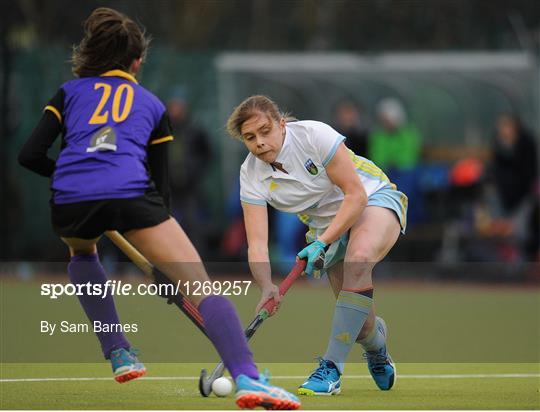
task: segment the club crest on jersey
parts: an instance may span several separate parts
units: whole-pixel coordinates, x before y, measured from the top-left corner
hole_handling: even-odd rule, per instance
[[[108,126],[100,129],[91,137],[90,146],[86,150],[86,152],[105,151],[116,151],[117,149],[116,142],[117,138],[114,129]]]
[[[307,171],[312,175],[317,175],[318,171],[318,169],[311,159],[308,159],[305,163],[304,165]]]

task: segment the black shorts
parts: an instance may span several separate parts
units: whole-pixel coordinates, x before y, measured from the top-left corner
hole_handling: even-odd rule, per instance
[[[122,232],[154,226],[168,219],[169,215],[162,198],[157,191],[153,190],[139,197],[115,199],[88,201],[65,204],[55,204],[51,200],[51,219],[54,231],[59,237],[72,237],[86,239],[93,239],[98,237],[108,230],[117,230]]]

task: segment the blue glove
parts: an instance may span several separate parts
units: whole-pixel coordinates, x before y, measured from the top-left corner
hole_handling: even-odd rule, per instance
[[[308,245],[296,255],[301,259],[307,259],[307,262],[305,270],[306,275],[316,277],[314,271],[318,272],[324,267],[325,257],[325,248],[328,246],[322,241],[318,239]]]

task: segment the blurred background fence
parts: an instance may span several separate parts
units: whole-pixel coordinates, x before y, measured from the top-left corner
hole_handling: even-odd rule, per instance
[[[501,112],[519,112],[526,123],[537,129],[540,125],[537,120],[540,114],[540,72],[534,56],[521,52],[453,52],[413,53],[385,53],[374,56],[338,53],[313,54],[231,53],[218,55],[216,61],[219,77],[220,119],[224,125],[232,107],[247,96],[259,93],[272,95],[284,109],[299,119],[316,119],[331,124],[335,121],[334,110],[341,101],[350,100],[363,108],[363,115],[369,119],[376,119],[375,109],[379,101],[388,96],[398,97],[408,109],[410,119],[424,137],[427,160],[457,160],[454,148],[468,147],[472,152],[488,145],[493,133],[493,121]],[[224,176],[228,184],[237,172],[237,163],[244,154],[240,145],[226,145],[223,154]],[[237,159],[233,163],[225,159]],[[447,154],[438,154],[445,149]],[[466,153],[460,152],[459,158]]]

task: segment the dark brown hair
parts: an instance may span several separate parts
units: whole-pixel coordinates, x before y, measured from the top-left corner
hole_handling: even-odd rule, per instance
[[[241,128],[243,123],[257,113],[262,113],[267,115],[274,121],[278,122],[283,118],[287,121],[292,121],[296,119],[281,111],[276,103],[268,97],[263,95],[255,95],[246,99],[237,106],[229,117],[227,123],[227,131],[232,137],[242,140]]]
[[[118,69],[127,71],[134,60],[145,57],[149,42],[144,33],[138,25],[128,17],[118,11],[108,8],[102,7],[94,10],[84,23],[84,36],[79,45],[74,47],[72,56],[73,72],[77,77],[86,77],[99,75],[109,70]]]

